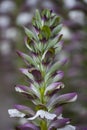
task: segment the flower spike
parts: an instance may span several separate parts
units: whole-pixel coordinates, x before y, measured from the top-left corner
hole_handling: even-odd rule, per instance
[[[32,19],[32,30],[27,29],[29,28],[24,27],[25,35],[26,35],[25,44],[29,52],[30,53],[26,54],[20,51],[17,51],[17,53],[23,60],[26,64],[26,68],[20,68],[20,70],[27,78],[29,82],[29,86],[21,85],[17,85],[15,88],[16,91],[28,97],[28,101],[29,101],[28,105],[14,105],[14,109],[9,109],[8,112],[11,118],[12,117],[18,117],[26,120],[26,124],[19,125],[17,128],[19,130],[74,130],[77,128],[71,125],[70,124],[70,119],[62,117],[63,105],[74,101],[77,99],[77,95],[75,92],[71,93],[63,94],[60,95],[60,91],[64,88],[64,84],[60,81],[63,77],[64,75],[63,71],[60,70],[63,65],[67,62],[67,58],[61,59],[57,56],[61,51],[63,45],[63,41],[61,41],[63,34],[60,34],[62,27],[61,21],[59,16],[58,16],[51,10],[45,9],[40,14],[39,10],[35,10],[37,11]],[[29,105],[31,101],[32,105]]]

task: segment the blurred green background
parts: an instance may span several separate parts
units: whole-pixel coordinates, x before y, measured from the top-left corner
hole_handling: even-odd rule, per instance
[[[65,75],[63,79],[63,81],[66,87],[63,91],[62,89],[62,93],[76,91],[78,94],[78,100],[74,103],[68,105],[64,107],[64,116],[72,118],[72,124],[80,127],[81,130],[86,130],[87,128],[87,0],[0,0],[0,118],[1,116],[0,125],[0,130],[13,130],[17,122],[18,124],[18,120],[10,118],[8,114],[8,109],[13,107],[14,104],[21,103],[27,104],[28,100],[24,98],[20,95],[15,92],[14,87],[16,84],[23,83],[23,85],[26,80],[25,77],[18,71],[19,67],[23,67],[25,65],[24,64],[21,59],[17,56],[16,51],[16,50],[20,50],[24,52],[28,51],[27,50],[24,44],[24,37],[25,35],[22,27],[25,26],[29,28],[30,28],[32,16],[33,16],[36,9],[37,9],[41,10],[46,8],[52,10],[57,13],[61,17],[63,25],[63,28],[61,32],[64,36],[63,35],[64,44],[63,49],[60,55],[60,59],[66,57],[67,57],[69,61],[68,62],[63,68]]]

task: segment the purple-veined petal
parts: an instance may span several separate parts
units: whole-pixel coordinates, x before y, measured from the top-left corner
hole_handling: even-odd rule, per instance
[[[62,77],[64,76],[64,72],[60,70],[56,72],[58,73],[57,74],[61,75],[59,76]]]
[[[32,99],[36,98],[37,96],[33,93],[32,88],[32,86],[28,87],[23,85],[17,85],[15,88],[16,91],[22,93],[26,95],[27,93],[27,96],[31,98]]]
[[[69,59],[65,58],[61,60],[62,65],[66,64],[68,61],[68,60]]]
[[[58,116],[60,116],[62,114],[63,108],[60,106],[58,107],[54,110],[54,113]]]
[[[24,117],[25,115],[25,114],[21,112],[16,109],[9,109],[8,112],[11,118],[12,117]]]
[[[49,128],[49,130],[53,130],[53,128],[57,128],[55,129],[63,127],[69,123],[69,119],[67,118],[61,118],[63,119],[58,119],[54,121],[51,122]]]
[[[53,114],[43,110],[38,110],[35,115],[36,116],[34,116],[30,118],[27,119],[29,120],[33,120],[37,118],[37,117],[49,119],[47,120],[53,120],[56,116],[56,114]]]
[[[17,85],[15,88],[16,91],[19,92],[23,92],[28,93],[30,90],[30,88],[26,86],[22,85]]]
[[[15,108],[19,111],[25,114],[27,114],[31,116],[33,116],[35,114],[33,110],[29,107],[22,105],[14,105]]]
[[[21,73],[25,74],[31,81],[37,83],[35,82],[40,83],[42,80],[43,82],[43,79],[40,71],[37,69],[31,68],[33,69],[20,68],[19,71],[20,69]]]
[[[62,104],[70,102],[74,102],[77,98],[77,94],[74,92],[72,93],[64,94],[59,96],[56,94],[53,96],[52,97],[49,101],[47,105],[47,106],[51,106],[50,107]]]
[[[23,58],[26,63],[29,64],[36,66],[38,65],[34,62],[34,61],[32,57],[22,52],[17,50],[18,51],[16,51],[19,56]]]
[[[39,83],[41,83],[43,80],[42,76],[40,71],[36,69],[31,69],[30,72],[33,76],[35,81]]]
[[[55,73],[56,73],[57,70],[63,65],[67,62],[67,58],[65,58],[56,62],[50,67],[50,72],[49,69],[47,70],[48,72],[46,76],[46,78],[50,79],[48,78],[50,77]]]
[[[33,76],[29,71],[29,69],[23,68],[18,69],[25,75],[32,81],[34,81],[34,77]]]
[[[74,92],[75,93],[70,93],[61,95],[58,97],[59,101],[74,102],[77,98],[77,94]]]
[[[64,72],[62,71],[56,71],[58,72],[54,75],[53,76],[53,81],[56,82],[57,82],[63,78],[64,74]]]
[[[27,75],[29,70],[25,68],[21,68],[19,69],[22,73]]]
[[[24,124],[18,127],[20,130],[40,130],[39,127],[31,123],[27,123],[25,124]]]
[[[28,94],[27,97],[28,95],[33,98],[40,97],[40,95],[38,90],[32,83],[30,86],[18,85],[15,87],[15,90],[18,92]]]
[[[55,90],[59,90],[59,89],[64,87],[63,83],[59,82],[54,82],[56,83],[53,83],[46,88],[45,93],[45,94],[49,94],[54,92]]]

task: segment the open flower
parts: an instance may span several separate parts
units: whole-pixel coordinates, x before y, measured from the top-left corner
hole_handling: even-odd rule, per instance
[[[30,118],[27,119],[29,120],[33,120],[37,118],[38,117],[43,118],[44,120],[44,118],[49,120],[53,120],[56,116],[56,114],[53,114],[43,110],[38,110],[35,115],[36,116],[34,116]]]
[[[12,117],[22,117],[22,119],[25,115],[25,114],[21,112],[16,109],[9,109],[8,112],[11,118]]]

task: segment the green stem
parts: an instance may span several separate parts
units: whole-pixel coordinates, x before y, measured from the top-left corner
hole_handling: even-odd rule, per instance
[[[47,125],[47,123],[45,119],[41,121],[41,130],[48,130]]]
[[[43,84],[40,90],[40,97],[41,95],[40,99],[42,104],[45,104],[45,98],[44,94],[46,87],[45,80],[44,82],[43,80]],[[46,119],[42,119],[40,124],[41,130],[48,130],[47,123]],[[40,69],[43,79],[44,80],[45,75],[46,77],[46,72],[45,68],[44,68],[41,60],[40,61]],[[41,56],[40,60],[41,58],[42,60],[42,54]]]

